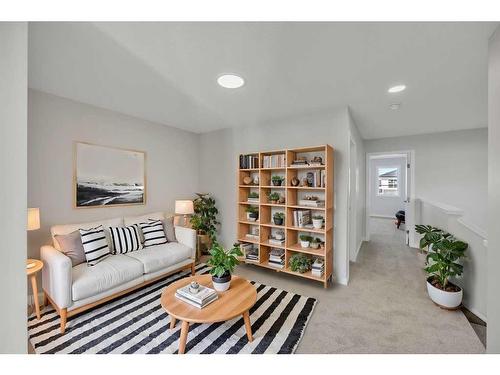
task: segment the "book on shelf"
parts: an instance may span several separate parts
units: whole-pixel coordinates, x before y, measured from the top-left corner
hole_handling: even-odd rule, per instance
[[[285,243],[285,239],[281,239],[269,238],[269,244],[278,245],[283,245]]]
[[[176,292],[175,295],[176,298],[182,301],[200,309],[205,307],[218,299],[218,297],[217,293],[213,296],[206,300],[202,303],[199,303]]]
[[[296,227],[302,228],[306,226],[307,225],[312,223],[312,215],[310,210],[304,209],[293,210],[293,225]]]
[[[240,169],[254,169],[259,168],[259,160],[258,156],[252,155],[240,155],[239,159]]]
[[[252,246],[246,249],[245,250],[245,259],[254,261],[259,259],[259,252],[258,247],[256,247],[252,245]]]
[[[320,258],[316,258],[313,263],[311,267],[311,274],[314,276],[318,277],[322,277],[324,273],[324,260]]]
[[[263,156],[262,165],[263,168],[284,168],[286,165],[286,158],[285,154],[275,154],[273,155],[267,155]]]
[[[252,233],[247,233],[246,235],[245,233],[245,238],[256,241],[258,241],[260,237],[259,235],[251,234]]]
[[[307,172],[306,176],[309,188],[310,187],[325,187],[324,182],[325,184],[325,172],[322,170],[316,170],[318,171],[313,171]]]
[[[247,198],[247,202],[250,203],[258,203],[260,202],[259,198]]]
[[[324,207],[325,205],[325,201],[323,200],[313,200],[301,199],[298,201],[298,205],[300,206],[309,207],[313,207],[315,208],[320,207]]]

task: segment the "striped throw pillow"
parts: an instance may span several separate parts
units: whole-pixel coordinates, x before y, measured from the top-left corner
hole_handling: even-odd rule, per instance
[[[139,225],[142,231],[144,240],[144,247],[147,247],[157,245],[164,244],[168,242],[164,231],[163,224],[161,220],[154,220],[150,219],[149,221],[144,223],[140,223]]]
[[[79,229],[80,234],[87,264],[87,265],[92,266],[103,260],[111,254],[103,227],[100,224],[100,226],[86,230],[87,229]]]
[[[125,253],[139,250],[143,248],[142,245],[139,234],[139,229],[137,224],[126,227],[109,227],[112,242],[114,249],[114,254],[123,254]]]

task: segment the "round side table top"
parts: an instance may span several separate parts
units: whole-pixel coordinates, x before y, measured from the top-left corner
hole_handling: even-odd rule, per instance
[[[250,309],[255,304],[257,295],[255,287],[249,281],[237,276],[232,276],[230,287],[227,291],[218,294],[218,299],[202,309],[192,306],[187,303],[180,300],[175,297],[176,290],[196,280],[201,285],[213,288],[211,275],[200,275],[182,279],[170,285],[162,292],[161,299],[161,306],[173,317],[183,321],[198,323],[202,323],[226,321],[242,314]]]
[[[35,259],[27,259],[26,265],[27,263],[26,271],[28,276],[36,273],[42,269],[43,267],[43,262],[39,260]],[[30,267],[28,266],[32,264],[34,265]]]

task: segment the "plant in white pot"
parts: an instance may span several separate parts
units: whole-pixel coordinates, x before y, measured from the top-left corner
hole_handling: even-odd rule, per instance
[[[206,263],[212,267],[210,271],[214,288],[217,292],[224,292],[230,288],[231,275],[234,270],[235,266],[239,263],[237,257],[243,255],[239,246],[234,246],[229,250],[226,251],[221,245],[215,242],[209,252],[211,256]]]
[[[459,260],[465,257],[465,252],[468,248],[468,244],[462,241],[455,239],[452,235],[432,226],[416,225],[416,232],[424,235],[419,243],[421,248],[427,247],[429,251],[426,257],[426,266],[425,271],[430,275],[427,279],[427,290],[431,300],[439,306],[445,309],[457,309],[461,304],[463,296],[463,290],[458,286],[450,282],[450,278],[462,275],[463,271],[463,265],[459,264]]]
[[[308,248],[310,244],[310,243],[313,239],[311,236],[307,235],[300,235],[299,240],[300,238],[300,244],[302,248]]]
[[[312,221],[314,229],[321,229],[323,226],[323,220],[324,220],[323,216],[319,215],[315,215],[312,217]]]

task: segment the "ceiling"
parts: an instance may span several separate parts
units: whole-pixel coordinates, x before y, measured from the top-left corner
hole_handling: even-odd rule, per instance
[[[177,23],[159,22],[155,23],[29,23],[29,86],[35,89],[171,126],[199,133],[231,127],[264,125],[348,105],[363,137],[368,139],[487,127],[487,52],[488,40],[497,23]],[[230,90],[218,86],[216,80],[222,73],[235,73],[245,77],[246,83],[242,88]],[[407,84],[407,90],[398,94],[387,94],[388,87],[399,83]],[[403,103],[398,111],[389,109],[389,105],[396,102]]]

